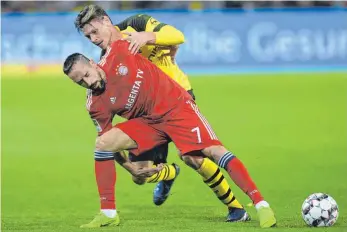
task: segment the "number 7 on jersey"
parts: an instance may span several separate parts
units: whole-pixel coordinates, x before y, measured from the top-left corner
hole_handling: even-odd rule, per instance
[[[196,132],[198,140],[198,144],[199,143],[203,142],[201,140],[200,130],[199,127],[196,127],[192,129],[191,132]]]

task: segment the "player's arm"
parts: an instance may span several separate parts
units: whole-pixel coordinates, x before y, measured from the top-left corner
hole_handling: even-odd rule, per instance
[[[178,45],[184,43],[184,36],[182,32],[174,27],[168,24],[162,23],[150,16],[145,14],[139,14],[130,17],[120,23],[116,25],[120,30],[125,30],[129,26],[133,28],[138,32],[142,32],[142,35],[147,35],[147,44],[164,45],[162,46]]]
[[[122,166],[124,168],[130,173],[134,176],[138,178],[145,178],[150,177],[156,173],[157,173],[164,167],[161,165],[157,165],[156,167],[146,168],[140,168],[135,165],[129,160],[128,156],[126,156],[125,152],[119,152],[119,154],[116,154],[115,157],[116,162]]]
[[[139,49],[141,47],[146,44],[152,44],[162,46],[175,46],[184,43],[184,37],[183,33],[174,27],[170,25],[160,22],[152,17],[148,15],[143,14],[139,14],[131,17],[116,25],[120,30],[125,30],[129,25],[138,32],[124,33],[129,35],[126,39],[131,42],[130,46],[131,48],[135,47]]]

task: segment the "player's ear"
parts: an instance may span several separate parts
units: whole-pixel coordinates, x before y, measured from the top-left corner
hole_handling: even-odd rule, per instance
[[[108,26],[113,26],[113,25],[109,17],[105,16],[103,16],[103,23]]]

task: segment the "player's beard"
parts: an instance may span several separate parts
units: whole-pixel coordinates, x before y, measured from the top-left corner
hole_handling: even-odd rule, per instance
[[[92,88],[93,92],[93,95],[99,95],[103,93],[105,91],[106,87],[106,83],[102,78],[100,81],[100,87]]]

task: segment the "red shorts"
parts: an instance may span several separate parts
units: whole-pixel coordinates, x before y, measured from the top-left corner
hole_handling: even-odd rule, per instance
[[[180,109],[165,118],[159,122],[141,118],[132,119],[122,123],[120,123],[115,126],[121,130],[137,143],[137,148],[130,150],[135,156],[152,149],[158,145],[173,141],[181,155],[194,151],[198,151],[213,145],[222,145],[215,134],[213,130],[203,115],[200,113],[198,108],[193,101],[186,101]]]

